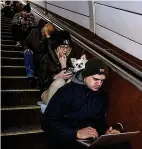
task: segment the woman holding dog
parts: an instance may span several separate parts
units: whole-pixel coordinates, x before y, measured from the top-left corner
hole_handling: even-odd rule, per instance
[[[70,35],[68,32],[64,31],[60,31],[56,34],[56,38],[55,42],[51,43],[51,44],[49,43],[50,41],[47,39],[45,39],[44,44],[44,48],[48,49],[48,53],[43,57],[40,63],[40,71],[39,76],[40,88],[43,93],[42,92],[41,98],[44,104],[47,104],[49,100],[59,88],[63,86],[66,82],[66,80],[70,79],[72,76],[72,74],[71,73],[67,73],[66,71],[70,65],[69,57],[70,57],[72,49],[72,45]],[[48,42],[46,41],[48,40]]]

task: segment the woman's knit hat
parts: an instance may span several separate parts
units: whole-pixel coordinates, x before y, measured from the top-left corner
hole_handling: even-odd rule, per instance
[[[72,47],[72,43],[70,34],[66,31],[59,31],[56,35],[56,46],[55,44],[56,48],[61,45],[70,45],[68,46]]]
[[[82,73],[83,78],[87,77],[97,74],[101,75],[99,74],[104,74],[106,77],[108,73],[108,69],[106,65],[102,60],[98,59],[95,58],[95,59],[88,60],[85,65],[85,68]]]

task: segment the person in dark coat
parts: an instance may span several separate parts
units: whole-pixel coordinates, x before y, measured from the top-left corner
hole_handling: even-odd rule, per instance
[[[47,54],[43,57],[40,63],[39,79],[40,83],[40,88],[42,92],[45,91],[43,94],[46,94],[48,91],[48,95],[51,97],[56,91],[59,88],[63,85],[65,84],[65,80],[70,79],[72,75],[65,72],[71,65],[70,61],[70,57],[72,52],[72,43],[71,38],[69,33],[65,31],[59,31],[55,36],[55,38],[52,43],[48,43],[52,41],[51,40],[49,41],[46,37],[43,42],[44,48],[49,50],[48,51]],[[49,86],[51,88],[48,90]]]
[[[34,53],[38,52],[37,53],[43,50],[42,48],[41,50],[41,44],[43,39],[45,38],[49,38],[51,35],[55,30],[55,26],[53,24],[49,23],[48,24],[45,20],[41,19],[40,18],[37,28],[32,29],[30,33],[26,39],[25,42],[25,49],[29,48],[29,49],[33,51],[33,53]],[[50,30],[48,30],[49,27],[53,28]]]
[[[13,16],[13,12],[11,6],[11,1],[5,1],[5,5],[4,8],[2,8],[1,12],[3,13],[5,17],[9,17],[12,18]]]
[[[30,3],[28,3],[22,8],[24,9],[20,12],[19,16],[20,14],[20,23],[23,34],[23,41],[26,39],[32,29],[36,27],[35,17],[31,11]]]
[[[84,139],[92,137],[94,138],[99,136],[105,133],[108,134],[117,134],[121,131],[107,127],[105,116],[108,108],[108,102],[107,95],[101,88],[102,85],[107,76],[108,72],[107,66],[99,59],[93,59],[86,62],[85,69],[78,72],[72,77],[72,81],[59,89],[50,100],[41,120],[42,128],[44,131],[48,141],[48,145],[49,149],[51,148],[66,149],[82,149],[86,147],[76,142],[76,139]]]
[[[38,76],[40,64],[40,61],[43,56],[46,55],[48,49],[45,48],[48,48],[44,46],[44,44],[46,45],[49,43],[44,43],[46,37],[47,38],[49,39],[51,35],[55,30],[55,26],[53,24],[49,23],[48,24],[45,20],[41,19],[40,19],[37,27],[31,30],[30,34],[29,35],[25,41],[24,49],[27,51],[27,49],[30,49],[32,51],[33,55],[32,57],[33,61],[34,70],[32,69],[33,67],[32,68],[28,67],[30,74],[34,75],[33,76],[29,78],[30,83],[33,88],[37,87],[37,80],[34,76]],[[48,40],[46,40],[47,42],[48,42]]]
[[[40,18],[37,28],[32,29],[30,33],[25,41],[24,49],[28,49],[32,50],[33,54],[34,63],[35,67],[35,74],[37,75],[39,71],[39,66],[41,57],[46,54],[48,49],[45,48],[48,48],[44,46],[44,43],[47,47],[48,43],[48,42],[49,41],[44,38],[49,38],[55,30],[55,26],[53,24],[49,23],[48,24],[45,20],[41,19]],[[51,26],[52,26],[51,30],[46,31],[48,30],[47,29]],[[46,45],[45,43],[46,40]]]
[[[20,40],[21,42],[23,38],[22,35],[23,37],[23,35],[20,23],[20,12],[21,12],[23,8],[23,4],[19,3],[18,7],[18,11],[14,16],[12,22],[12,34],[14,37],[15,43],[16,41],[16,46],[21,46]]]

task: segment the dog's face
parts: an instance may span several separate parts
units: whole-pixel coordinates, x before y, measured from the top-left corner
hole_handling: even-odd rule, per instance
[[[82,59],[79,59],[71,58],[71,61],[74,68],[74,72],[76,72],[80,70],[85,68],[85,63],[87,62],[86,57],[84,54],[81,58]]]

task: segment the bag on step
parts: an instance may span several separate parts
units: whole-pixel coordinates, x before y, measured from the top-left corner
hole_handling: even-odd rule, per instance
[[[26,49],[24,52],[24,56],[25,66],[26,68],[27,78],[35,77],[34,68],[33,57],[33,53],[30,49]]]

